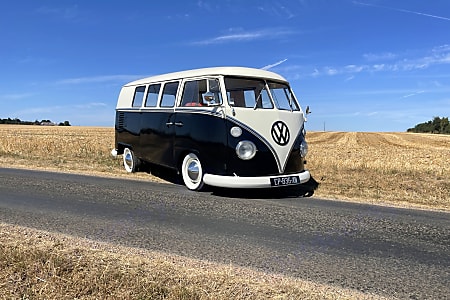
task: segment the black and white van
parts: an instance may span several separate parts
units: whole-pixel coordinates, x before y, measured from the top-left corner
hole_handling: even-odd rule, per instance
[[[135,172],[140,164],[145,162],[164,166],[175,169],[180,173],[187,188],[191,190],[199,190],[205,185],[230,188],[265,188],[304,184],[310,180],[310,173],[305,168],[305,158],[308,148],[305,138],[304,124],[306,117],[286,79],[275,73],[260,69],[237,67],[218,67],[191,70],[154,76],[131,82],[122,87],[116,107],[115,138],[115,149],[111,152],[114,156],[123,154],[123,161],[126,171]]]

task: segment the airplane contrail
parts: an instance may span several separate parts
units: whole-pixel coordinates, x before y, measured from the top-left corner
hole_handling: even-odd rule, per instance
[[[287,62],[287,59],[283,59],[283,60],[277,62],[273,64],[268,65],[261,68],[261,69],[266,70],[267,70],[274,67],[279,65],[285,62],[286,60]]]
[[[355,4],[356,4],[374,7],[387,9],[396,11],[406,13],[414,14],[428,17],[450,21],[450,18],[446,17],[439,16],[435,15],[428,14],[420,12],[413,11],[404,9],[396,8],[371,4],[355,1],[352,2]]]

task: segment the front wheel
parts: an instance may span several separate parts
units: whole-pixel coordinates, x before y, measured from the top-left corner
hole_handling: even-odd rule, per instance
[[[132,173],[137,171],[139,164],[139,159],[137,158],[132,150],[128,148],[126,148],[124,149],[123,158],[123,162],[125,170],[129,173]]]
[[[201,190],[204,184],[203,179],[203,170],[199,158],[194,153],[188,153],[184,158],[182,164],[181,170],[183,181],[187,188],[191,190]]]

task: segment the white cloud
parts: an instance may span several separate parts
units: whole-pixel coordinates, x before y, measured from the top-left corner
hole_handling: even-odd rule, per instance
[[[418,95],[426,92],[422,90],[423,91],[419,91],[412,93],[402,96],[402,98],[407,98]]]
[[[316,77],[320,75],[320,72],[316,67],[313,72],[311,74],[312,77]]]
[[[35,95],[34,93],[18,93],[14,94],[6,94],[0,95],[0,100],[14,101],[29,98]]]
[[[284,5],[280,3],[274,2],[275,3],[269,2],[271,3],[263,4],[257,7],[258,10],[271,16],[274,16],[282,18],[291,19],[295,17],[296,16],[293,9]]]
[[[325,70],[325,74],[332,76],[337,74],[340,72],[337,69],[329,67],[327,67],[323,70]]]
[[[203,1],[199,0],[198,2],[197,0],[197,7],[200,7],[198,8],[203,9],[209,12],[212,12],[219,8],[217,6],[213,6],[209,1]]]
[[[372,66],[374,71],[382,71],[386,69],[386,65],[384,64],[376,64]]]
[[[98,108],[105,107],[109,106],[105,103],[99,102],[93,102],[89,103],[76,105],[74,105],[75,108],[80,109],[87,109]]]
[[[352,75],[348,77],[344,80],[346,81],[350,81],[354,79],[356,77]]]
[[[348,65],[344,67],[344,69],[345,71],[351,73],[357,73],[362,72],[365,68],[366,70],[367,66],[361,65]]]
[[[80,84],[98,83],[113,82],[124,82],[124,83],[132,81],[141,78],[146,77],[143,75],[106,75],[104,76],[81,77],[75,78],[70,78],[61,80],[56,82],[56,83],[61,85]]]
[[[363,58],[370,62],[379,61],[392,60],[398,57],[396,54],[389,52],[386,52],[382,53],[377,53],[379,54],[369,53],[363,54]]]
[[[434,48],[430,50],[421,57],[404,58],[393,62],[381,62],[383,56],[387,60],[400,57],[400,55],[391,53],[387,54],[386,53],[378,54],[365,54],[362,56],[369,60],[380,61],[380,63],[372,64],[351,64],[343,66],[337,66],[315,67],[310,76],[317,77],[321,75],[334,76],[344,74],[351,75],[363,72],[398,72],[405,71],[422,70],[437,65],[450,64],[450,45],[442,45]],[[297,77],[294,75],[290,75],[290,77]]]
[[[195,42],[191,43],[194,45],[207,45],[227,43],[258,40],[271,39],[278,39],[290,35],[294,34],[294,32],[290,30],[281,28],[273,28],[269,29],[266,29],[250,31],[247,31],[232,29],[229,30],[230,33],[222,35],[216,37]]]

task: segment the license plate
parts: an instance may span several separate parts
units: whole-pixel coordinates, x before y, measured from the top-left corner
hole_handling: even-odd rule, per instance
[[[300,184],[300,181],[299,176],[286,176],[282,177],[274,177],[270,179],[272,187],[273,186],[280,186],[293,185]]]

